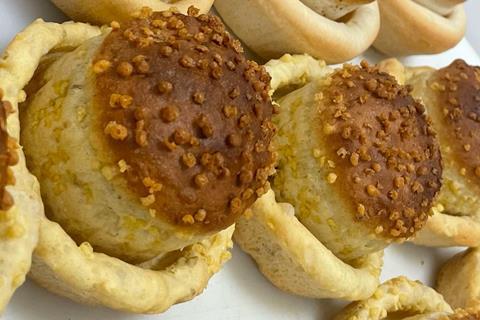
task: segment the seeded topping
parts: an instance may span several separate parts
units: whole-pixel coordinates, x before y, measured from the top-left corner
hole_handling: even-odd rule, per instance
[[[462,60],[455,60],[452,64],[445,68],[438,70],[428,85],[437,93],[439,102],[435,107],[442,108],[443,118],[441,125],[444,128],[448,128],[448,138],[453,140],[448,144],[453,150],[457,161],[460,165],[460,167],[465,169],[464,175],[471,177],[478,183],[480,183],[480,68],[470,66]]]
[[[472,309],[457,309],[454,314],[449,316],[445,319],[454,320],[480,320],[480,310],[479,310],[475,308],[470,308]]]
[[[9,167],[17,164],[19,159],[16,150],[18,146],[15,140],[9,137],[6,126],[6,121],[8,114],[12,112],[12,107],[10,103],[2,100],[3,96],[0,90],[0,164],[0,210],[5,211],[12,207],[14,203],[12,197],[6,189],[6,185],[15,185],[15,179],[13,173]]]
[[[207,15],[194,16],[197,11],[192,8],[188,16],[169,11],[153,13],[144,9],[141,16],[114,29],[106,38],[92,64],[96,79],[96,100],[99,126],[114,163],[126,163],[121,172],[143,204],[171,222],[185,226],[194,226],[208,230],[219,230],[229,225],[265,191],[264,185],[273,165],[274,155],[269,147],[274,130],[271,118],[273,107],[268,93],[270,78],[263,67],[245,59],[240,43],[227,33],[219,18]],[[152,186],[153,181],[162,188]]]
[[[326,180],[340,193],[351,200],[352,211],[357,221],[365,223],[377,234],[390,238],[405,238],[411,236],[425,224],[433,201],[440,187],[442,169],[439,150],[429,121],[424,114],[425,108],[411,97],[410,88],[401,86],[390,76],[363,62],[361,67],[347,65],[333,74],[330,85],[325,94],[317,96],[319,103],[324,106],[319,115],[323,125],[322,129],[328,142],[329,166],[334,173],[329,173]]]

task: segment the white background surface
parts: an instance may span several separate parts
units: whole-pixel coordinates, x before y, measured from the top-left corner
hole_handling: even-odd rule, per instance
[[[281,292],[264,279],[248,256],[235,247],[233,254],[233,258],[220,273],[214,276],[205,292],[193,301],[172,307],[169,311],[161,315],[151,316],[138,316],[111,311],[104,308],[87,307],[53,295],[29,281],[16,293],[4,316],[5,320],[28,320],[32,319],[65,320],[111,320],[138,319],[189,320],[193,318],[200,320],[222,319],[227,320],[247,319],[266,320],[314,319],[329,319],[340,307],[341,303],[330,301],[319,301],[297,297]],[[382,276],[383,280],[399,275],[406,275],[412,279],[419,279],[428,284],[433,284],[436,272],[441,263],[459,249],[429,249],[407,245],[390,247],[386,252],[384,270]],[[13,36],[35,18],[40,17],[50,21],[62,21],[66,18],[46,0],[0,0],[0,50],[4,47]],[[454,58],[463,58],[472,64],[480,65],[480,60],[466,40],[461,42],[457,47],[443,54],[435,56],[411,57],[403,60],[411,65],[428,65],[439,67],[446,65]],[[373,51],[366,55],[373,62],[383,57]],[[469,13],[474,15],[473,20],[478,24],[478,14],[470,8]],[[471,7],[480,7],[476,0],[470,0],[475,3]],[[476,45],[480,46],[480,40],[476,40]],[[480,36],[477,32],[472,36]]]
[[[469,41],[476,51],[478,53],[480,53],[480,0],[469,0],[466,4],[467,15],[468,17],[467,32],[466,36]]]

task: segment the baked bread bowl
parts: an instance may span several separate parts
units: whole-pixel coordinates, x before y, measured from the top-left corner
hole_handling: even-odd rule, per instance
[[[480,141],[479,131],[480,127],[478,108],[480,104],[480,72],[478,67],[470,66],[461,60],[456,60],[448,66],[438,70],[427,67],[407,68],[395,59],[390,59],[382,62],[382,68],[413,88],[412,94],[424,103],[428,113],[432,120],[433,126],[438,135],[444,167],[443,176],[443,184],[438,198],[433,209],[435,213],[422,231],[418,233],[414,241],[419,244],[433,246],[466,246],[475,247],[480,245],[480,197],[480,156],[478,152]]]
[[[441,294],[417,281],[412,281],[404,277],[399,277],[387,281],[379,286],[375,292],[370,298],[360,301],[352,303],[339,313],[334,319],[337,320],[375,320],[386,319],[421,320],[473,320],[480,319],[480,309],[476,308],[458,309],[453,310],[449,304],[444,299]]]
[[[464,0],[406,0],[402,1],[384,0],[378,0],[378,5],[380,13],[381,25],[378,36],[373,44],[376,49],[390,56],[400,56],[418,54],[432,54],[442,52],[455,46],[464,37],[466,26],[466,17],[463,4]]]
[[[268,92],[269,77],[263,68],[245,59],[240,44],[229,35],[218,18],[200,14],[192,6],[188,16],[172,11],[153,12],[146,7],[136,18],[123,23],[113,22],[110,28],[99,28],[79,23],[54,24],[37,21],[22,32],[7,50],[15,71],[21,65],[23,72],[15,84],[19,93],[24,87],[28,97],[22,105],[22,134],[29,166],[39,179],[47,215],[40,223],[40,239],[34,254],[30,276],[43,287],[77,301],[135,313],[157,313],[165,311],[173,304],[189,300],[203,291],[209,279],[229,258],[234,223],[254,201],[266,191],[266,180],[272,170],[275,155],[270,146],[274,128],[270,120],[273,108]]]
[[[237,224],[235,240],[257,263],[262,273],[279,288],[299,295],[316,298],[333,298],[356,300],[370,296],[376,288],[382,263],[382,249],[394,242],[401,242],[415,234],[426,222],[430,208],[439,189],[442,170],[438,145],[422,105],[415,101],[406,87],[398,85],[394,78],[363,62],[361,66],[346,65],[336,70],[326,67],[324,63],[307,56],[287,56],[269,62],[265,65],[272,78],[271,85],[281,113],[273,117],[279,131],[272,141],[280,157],[272,185],[273,191],[258,200],[252,208],[253,214],[241,218]]]
[[[363,52],[372,44],[376,37],[380,26],[379,12],[376,2],[368,0],[351,0],[347,1],[331,0],[273,0],[269,1],[257,0],[246,1],[242,0],[217,0],[214,5],[217,11],[225,22],[242,41],[252,50],[261,57],[265,59],[279,58],[285,53],[307,54],[330,63],[340,63],[351,59]]]
[[[113,21],[123,22],[130,19],[132,13],[140,12],[143,7],[148,7],[156,11],[162,11],[174,8],[181,13],[186,14],[189,7],[193,5],[203,13],[208,13],[214,1],[215,0],[114,0],[51,0],[55,5],[74,21],[78,21],[92,23],[98,25],[108,24]]]

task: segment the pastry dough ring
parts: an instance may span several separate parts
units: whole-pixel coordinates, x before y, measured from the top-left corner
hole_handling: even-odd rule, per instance
[[[31,264],[32,253],[38,241],[38,233],[40,218],[43,214],[43,206],[37,179],[30,174],[25,164],[25,157],[20,147],[15,150],[19,160],[17,164],[10,167],[16,180],[14,184],[6,187],[14,202],[13,206],[5,211],[0,211],[0,313],[2,312],[14,292],[24,281]],[[24,92],[18,89],[17,83],[27,81],[24,74],[18,74],[20,65],[11,61],[8,52],[0,58],[0,101],[10,103],[13,113],[6,113],[6,130],[9,136],[18,142],[20,129],[18,114],[18,103],[23,101],[25,97]],[[13,50],[16,46],[16,40],[10,46]],[[23,54],[18,61],[27,57]]]
[[[32,268],[30,274],[33,279],[51,291],[84,303],[103,305],[120,310],[139,313],[158,313],[166,310],[173,304],[191,299],[204,289],[209,279],[230,257],[228,250],[232,245],[231,236],[234,230],[233,226],[207,239],[184,249],[173,264],[165,268],[157,266],[153,263],[149,264],[150,269],[129,264],[115,258],[99,253],[94,253],[89,244],[85,243],[78,246],[60,226],[43,217],[40,224],[40,240],[34,253]],[[2,79],[2,88],[12,96],[16,97],[22,94],[22,88],[27,84],[37,68],[42,57],[52,50],[68,50],[76,47],[86,40],[100,34],[100,29],[80,23],[55,24],[37,20],[16,37],[15,41],[7,48],[3,67],[10,76]]]
[[[251,215],[247,215],[239,220],[234,237],[241,248],[252,256],[258,265],[260,270],[270,281],[283,290],[300,295],[315,298],[336,298],[348,300],[355,300],[369,297],[377,286],[379,277],[383,263],[383,252],[377,252],[354,262],[355,267],[345,263],[337,257],[329,250],[303,226],[293,214],[293,207],[289,204],[276,202],[274,192],[271,190],[254,204]],[[274,90],[290,85],[301,85],[320,77],[329,71],[324,64],[306,55],[302,56],[285,55],[279,60],[270,62],[265,66],[272,78],[271,85]]]
[[[137,12],[144,7],[148,7],[156,11],[164,11],[173,7],[177,8],[180,12],[185,14],[190,6],[194,6],[199,9],[201,13],[207,13],[210,9],[214,0],[179,0],[169,4],[162,0],[73,0],[50,0],[74,21],[81,21],[88,22],[100,25],[108,24],[114,21],[123,21],[127,20],[131,17],[132,13]]]
[[[442,11],[436,7],[441,5],[435,3],[429,4],[434,10],[428,8],[411,0],[405,0],[401,1],[393,0],[378,0],[382,24],[377,38],[373,44],[375,48],[391,56],[399,56],[417,54],[430,54],[442,52],[456,45],[462,38],[465,32],[466,24],[466,18],[463,5],[456,5],[448,15],[442,16],[433,10]],[[426,4],[433,1],[427,0],[421,0]]]
[[[368,299],[350,304],[339,314],[333,319],[338,320],[375,320],[386,319],[389,313],[398,312],[406,312],[414,314],[422,314],[408,319],[446,319],[441,317],[453,313],[452,309],[445,301],[441,295],[434,290],[418,282],[412,281],[402,276],[388,281],[379,286],[373,295]]]
[[[380,22],[377,4],[373,3],[361,6],[356,9],[345,23],[331,20],[319,14],[298,0],[216,0],[215,7],[228,26],[240,37],[248,47],[264,58],[278,58],[286,52],[295,53],[306,53],[330,63],[337,63],[349,60],[366,50],[373,42],[379,30]]]
[[[443,265],[437,277],[437,289],[453,307],[460,307],[464,308],[477,307],[480,305],[480,276],[479,272],[480,268],[480,252],[478,248],[471,248],[463,252],[457,254]]]

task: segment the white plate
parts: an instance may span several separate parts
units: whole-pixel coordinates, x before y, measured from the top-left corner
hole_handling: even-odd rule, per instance
[[[236,247],[233,251],[233,257],[223,270],[213,277],[204,293],[192,301],[175,306],[162,315],[150,316],[140,316],[121,313],[102,308],[84,306],[54,295],[28,281],[18,290],[7,309],[3,319],[10,320],[28,320],[32,319],[65,320],[113,320],[136,319],[189,320],[193,318],[200,320],[220,319],[225,320],[250,319],[261,320],[328,319],[343,305],[334,301],[323,301],[301,298],[281,292],[268,282],[259,272],[250,258]],[[383,280],[400,275],[405,275],[411,278],[420,280],[427,284],[433,285],[438,266],[459,249],[430,249],[408,245],[390,247],[386,252],[384,269],[382,275]],[[65,17],[47,0],[0,0],[0,47],[2,51],[12,37],[29,23],[39,17],[49,21],[64,21]],[[402,60],[409,65],[426,65],[441,67],[446,65],[456,58],[462,58],[471,64],[480,65],[480,59],[467,41],[463,40],[457,47],[440,55],[408,57]],[[385,57],[371,50],[364,56],[373,63]]]

